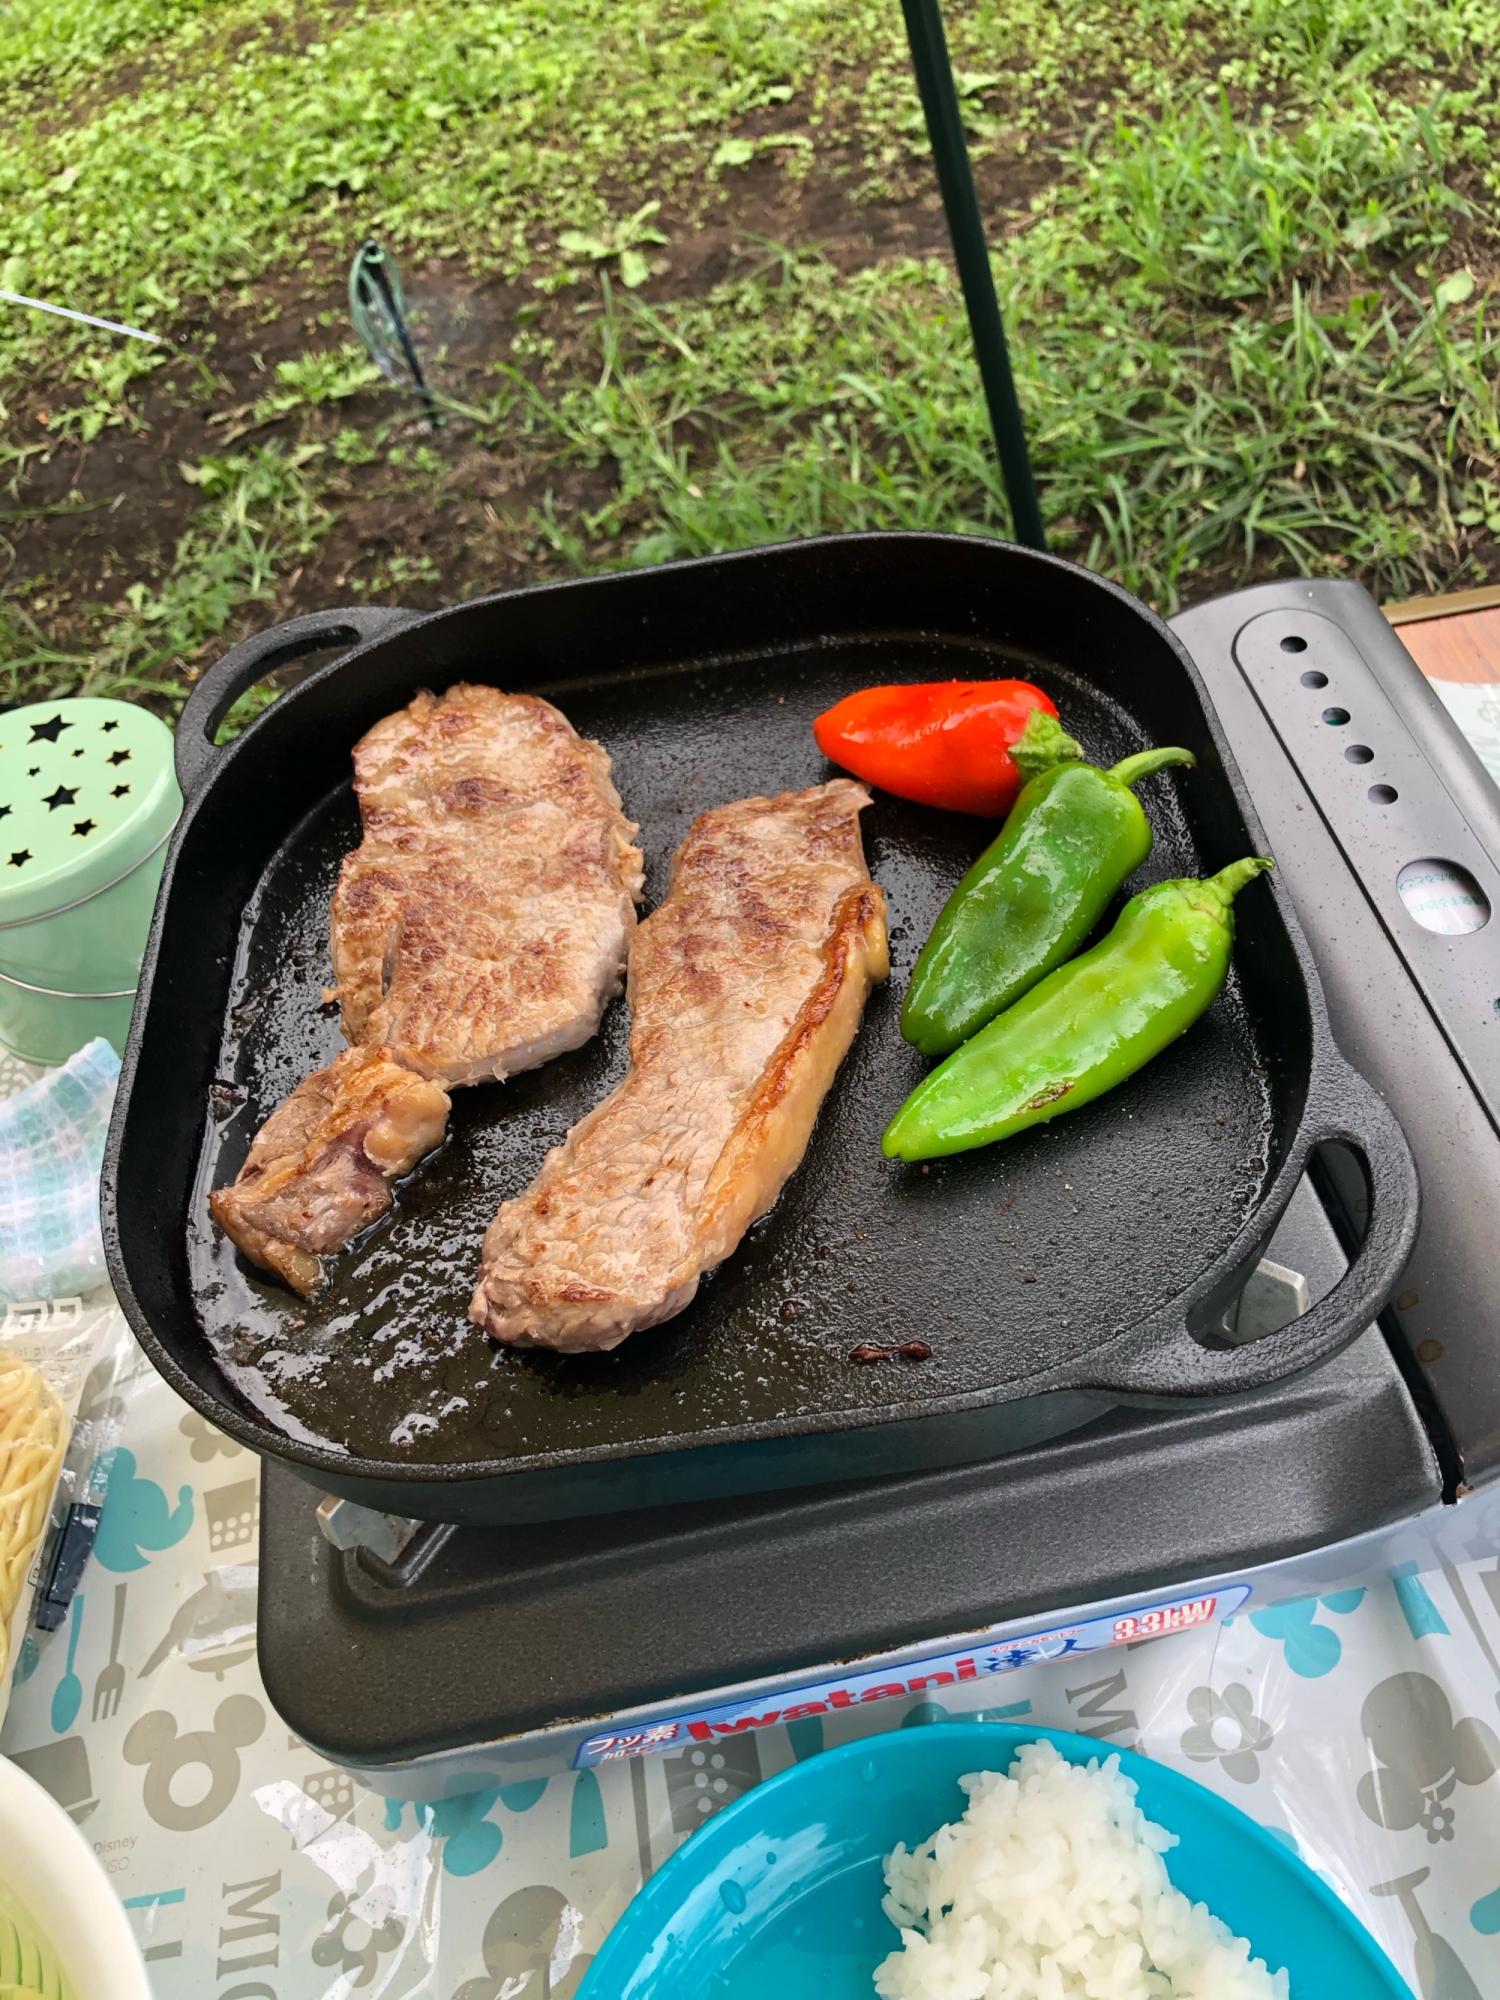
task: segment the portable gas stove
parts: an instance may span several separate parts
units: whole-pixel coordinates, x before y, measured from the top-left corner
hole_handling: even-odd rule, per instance
[[[1329,1590],[1376,1567],[1450,1565],[1500,1546],[1500,1312],[1492,1298],[1500,1236],[1500,923],[1500,794],[1369,597],[1353,583],[1260,586],[1199,607],[1175,621],[1210,690],[1319,964],[1337,1041],[1395,1110],[1416,1156],[1424,1192],[1420,1236],[1391,1308],[1333,1362],[1266,1391],[1196,1409],[1117,1409],[1070,1433],[990,1461],[909,1476],[501,1529],[405,1522],[320,1496],[273,1461],[265,1463],[259,1642],[263,1680],[284,1718],[312,1747],[393,1797],[436,1797],[727,1735],[732,1792],[745,1735],[760,1723],[887,1698],[1211,1621],[1239,1607]],[[1327,1148],[1288,1210],[1266,1259],[1223,1327],[1241,1341],[1282,1326],[1332,1289],[1362,1228],[1363,1182],[1351,1157]]]

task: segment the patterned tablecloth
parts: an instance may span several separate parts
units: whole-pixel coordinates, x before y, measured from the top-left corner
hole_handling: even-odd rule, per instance
[[[24,1642],[0,1746],[65,1804],[95,1845],[138,1929],[158,2000],[568,2000],[604,1935],[644,1878],[707,1818],[760,1779],[874,1723],[869,1711],[798,1721],[718,1744],[413,1807],[362,1791],[288,1732],[264,1696],[255,1653],[258,1478],[255,1458],[188,1410],[151,1370],[117,1319],[84,1393],[81,1419],[121,1421],[98,1541],[65,1626]],[[1371,1575],[1363,1587],[1258,1609],[1217,1626],[1006,1676],[1004,1706],[983,1713],[1081,1730],[1174,1764],[1238,1803],[1326,1876],[1375,1933],[1425,2000],[1495,2000],[1500,1978],[1500,1560],[1422,1574]],[[994,1698],[995,1683],[880,1705],[880,1726],[929,1726]]]

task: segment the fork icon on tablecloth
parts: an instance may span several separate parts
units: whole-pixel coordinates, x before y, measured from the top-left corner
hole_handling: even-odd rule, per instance
[[[115,1586],[113,1629],[109,1662],[96,1678],[93,1706],[93,1718],[95,1722],[113,1717],[119,1707],[126,1681],[125,1670],[117,1659],[122,1632],[127,1589],[126,1583],[121,1582]]]

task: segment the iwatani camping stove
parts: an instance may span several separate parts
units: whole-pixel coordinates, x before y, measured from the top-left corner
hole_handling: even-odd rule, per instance
[[[1349,582],[1258,586],[1183,613],[1175,627],[1202,671],[1319,965],[1337,1041],[1398,1114],[1422,1176],[1421,1234],[1391,1307],[1333,1362],[1263,1393],[1194,1410],[1115,1409],[1066,1435],[993,1461],[903,1477],[501,1529],[408,1523],[330,1500],[269,1460],[264,1471],[259,1647],[269,1695],[308,1744],[392,1797],[429,1798],[518,1781],[569,1765],[683,1749],[727,1732],[742,1758],[754,1723],[876,1700],[1210,1621],[1239,1607],[1329,1591],[1376,1568],[1450,1566],[1500,1547],[1500,921],[1500,794],[1372,600]],[[1333,1156],[1302,1184],[1255,1278],[1230,1316],[1234,1338],[1276,1329],[1330,1290],[1362,1225],[1363,1183],[1350,1156]]]

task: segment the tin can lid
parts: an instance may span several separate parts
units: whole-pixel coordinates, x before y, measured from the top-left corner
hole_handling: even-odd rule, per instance
[[[182,807],[174,772],[172,733],[160,719],[135,704],[87,697],[73,697],[0,712],[0,926],[43,916],[104,890],[146,859],[170,832]]]

